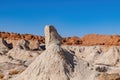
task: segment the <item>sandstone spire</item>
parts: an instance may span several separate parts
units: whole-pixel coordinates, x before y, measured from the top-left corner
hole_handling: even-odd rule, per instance
[[[50,44],[54,43],[55,44],[59,44],[60,46],[62,38],[58,33],[56,29],[55,29],[53,25],[46,25],[45,28],[45,39],[46,49]]]
[[[61,38],[62,39],[54,27],[50,25],[51,26],[46,26],[45,29],[45,39],[47,47],[45,51],[33,61],[30,65],[22,74],[17,77],[12,79],[13,80],[94,80],[93,77],[94,79],[94,74],[86,67],[88,67],[87,63],[83,61],[78,59],[73,53],[71,53],[64,49],[60,46],[61,42]]]

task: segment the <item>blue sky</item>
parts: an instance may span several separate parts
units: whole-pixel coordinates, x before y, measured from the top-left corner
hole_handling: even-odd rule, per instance
[[[63,36],[72,36],[76,35],[77,36],[81,36],[92,33],[103,34],[120,34],[120,0],[58,0],[60,1],[56,0],[0,0],[0,31],[4,31],[22,33],[27,33],[39,35],[44,35],[44,26],[47,24],[51,24],[55,26],[58,30],[59,33]]]

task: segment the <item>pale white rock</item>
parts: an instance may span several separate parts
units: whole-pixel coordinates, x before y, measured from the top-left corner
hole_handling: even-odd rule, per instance
[[[89,66],[87,62],[77,58],[77,56],[72,53],[67,51],[67,50],[62,48],[61,45],[61,38],[58,34],[56,30],[55,30],[53,26],[49,26],[45,27],[48,28],[45,30],[49,30],[44,34],[46,34],[45,38],[47,42],[46,41],[47,47],[47,48],[41,55],[37,57],[29,67],[21,74],[17,77],[10,80],[94,80],[98,79],[96,77],[97,72],[93,71],[88,68]]]
[[[29,43],[30,45],[29,41],[25,40],[21,39],[23,40],[21,40],[17,43],[16,48],[24,49],[25,50],[29,50],[30,48],[29,47]]]
[[[110,47],[108,51],[103,53],[104,54],[102,54],[96,59],[94,63],[97,64],[103,64],[107,65],[114,66],[118,64],[119,64],[120,60],[120,47],[115,46],[117,47],[113,46],[111,47]]]
[[[2,55],[0,55],[0,63],[9,61],[11,60],[7,57],[9,56]]]
[[[30,42],[29,47],[31,50],[42,50],[40,47],[40,42],[39,44],[38,40],[34,41],[28,41]]]
[[[25,61],[28,60],[35,59],[39,54],[39,53],[26,50],[25,50],[18,48],[14,48],[8,52],[7,55],[7,56],[11,56],[12,58]]]
[[[62,46],[63,48],[68,50],[69,52],[73,52],[77,57],[86,61],[92,64],[92,62],[93,64],[95,60],[102,54],[103,54],[102,47],[103,46]]]
[[[0,39],[0,49],[1,47],[4,48],[12,49],[13,47],[12,43],[10,43],[8,44],[5,39],[1,38]]]
[[[12,44],[8,44],[4,39],[0,38],[0,54],[2,55],[6,54],[9,50],[10,49],[12,49]]]
[[[52,26],[54,25],[46,25],[45,28],[45,39],[46,49],[51,43],[60,44],[61,44],[62,37],[58,34],[57,30]]]
[[[52,44],[47,48],[47,50],[45,51],[38,57],[36,59],[21,75],[11,80],[89,80],[87,79],[91,80],[95,80],[96,76],[95,78],[95,72],[88,69],[88,67],[87,62],[86,62],[82,60],[77,59],[77,57],[75,55],[68,52],[63,49],[60,46]]]

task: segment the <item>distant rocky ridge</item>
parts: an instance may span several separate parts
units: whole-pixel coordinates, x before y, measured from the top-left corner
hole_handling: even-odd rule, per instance
[[[0,32],[0,38],[8,39],[15,40],[25,39],[26,40],[38,40],[42,43],[46,42],[44,41],[44,37],[43,36],[39,36],[30,34],[22,34],[10,32],[11,33],[7,32]]]
[[[76,36],[71,37],[67,37],[63,38],[62,43],[62,44],[67,45],[82,45],[86,46],[101,45],[105,45],[112,46],[112,45],[116,46],[120,45],[120,35],[106,35],[92,34],[88,34],[90,35],[86,35],[81,38]],[[14,33],[4,32],[0,32],[0,38],[3,38],[7,40],[8,41],[13,43],[13,45],[16,44],[17,41],[22,39],[31,41],[33,43],[37,41],[39,44],[43,44],[45,43],[45,39],[44,36],[41,36],[29,34],[22,34]]]

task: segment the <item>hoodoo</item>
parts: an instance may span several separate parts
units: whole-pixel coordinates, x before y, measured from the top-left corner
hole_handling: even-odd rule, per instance
[[[61,44],[62,37],[58,34],[56,29],[51,25],[46,25],[45,28],[45,40],[46,48],[50,45],[54,43],[54,44],[59,45]]]
[[[77,58],[74,54],[69,52],[61,47],[61,39],[62,39],[60,35],[59,35],[54,27],[50,25],[47,25],[45,28],[45,37],[46,49],[41,55],[37,57],[25,71],[15,78],[11,79],[14,80],[96,80],[95,77],[95,72],[90,70],[89,70],[88,66],[89,66],[87,62],[84,61]]]

